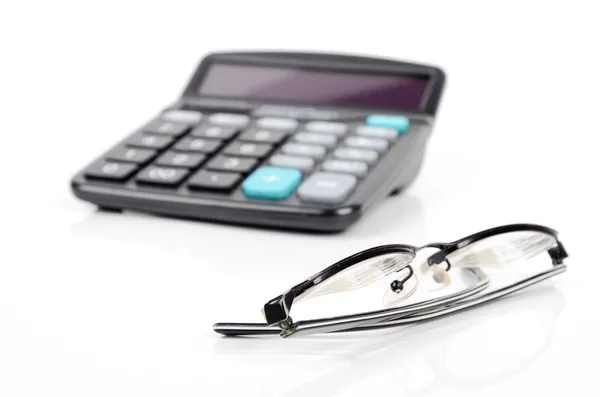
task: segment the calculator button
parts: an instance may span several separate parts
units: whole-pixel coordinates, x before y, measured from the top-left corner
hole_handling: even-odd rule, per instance
[[[373,164],[377,161],[378,157],[378,153],[373,150],[362,149],[358,149],[342,147],[335,150],[333,154],[335,158],[339,159],[361,161],[365,162],[369,164]]]
[[[298,197],[303,201],[310,202],[330,204],[334,204],[342,202],[348,197],[357,184],[357,178],[351,175],[347,175],[334,173],[318,172],[309,177],[300,187],[297,192]]]
[[[386,115],[375,114],[367,116],[365,123],[370,126],[383,127],[395,129],[398,133],[402,134],[406,132],[410,126],[410,122],[408,118],[404,116],[396,115]]]
[[[180,110],[174,109],[172,110],[168,110],[161,114],[160,118],[164,120],[178,123],[182,123],[191,125],[195,125],[199,123],[203,117],[202,113],[196,111],[186,110]]]
[[[142,128],[143,131],[150,133],[158,134],[162,135],[179,136],[187,132],[190,128],[190,124],[184,124],[161,120],[154,120]]]
[[[313,158],[318,159],[322,158],[325,154],[327,150],[326,147],[317,145],[311,145],[296,143],[288,143],[282,146],[282,151],[287,154],[293,155],[306,156]]]
[[[224,153],[229,155],[236,156],[240,156],[255,157],[259,158],[264,157],[272,150],[272,145],[264,144],[253,143],[239,142],[232,142],[224,151]]]
[[[343,123],[334,122],[316,121],[312,121],[307,123],[304,127],[311,132],[324,133],[334,134],[340,136],[344,135],[347,131],[347,125]]]
[[[187,169],[181,169],[165,167],[150,166],[139,173],[136,177],[136,181],[140,183],[155,184],[160,185],[173,186],[178,185],[189,172]]]
[[[335,146],[337,142],[337,136],[330,134],[324,134],[304,132],[299,132],[294,135],[294,139],[296,142],[308,144],[314,144],[323,145],[329,148],[331,148]]]
[[[246,197],[258,199],[277,200],[283,200],[289,197],[296,189],[302,180],[302,173],[298,170],[289,168],[271,167],[261,167],[252,173],[242,184],[242,190]]]
[[[173,140],[173,138],[169,136],[161,136],[145,134],[138,134],[138,135],[130,139],[127,143],[128,146],[153,149],[162,149],[169,145]]]
[[[209,162],[205,168],[218,171],[224,171],[245,173],[251,170],[257,164],[257,160],[250,158],[242,158],[234,157],[218,156]]]
[[[224,173],[201,170],[199,171],[191,177],[188,183],[189,188],[194,189],[198,189],[222,191],[231,191],[233,188],[241,178],[241,174],[231,173]]]
[[[354,175],[358,177],[364,177],[367,173],[368,169],[368,165],[366,163],[358,161],[336,160],[328,160],[323,163],[322,167],[324,171],[330,172],[345,173]]]
[[[182,153],[177,152],[169,151],[158,158],[155,162],[158,165],[165,166],[190,168],[194,168],[198,166],[205,160],[206,156],[202,154]]]
[[[222,144],[222,142],[218,140],[213,140],[198,138],[185,138],[180,141],[175,145],[174,149],[181,151],[185,151],[205,153],[209,154],[215,152]]]
[[[279,154],[271,157],[269,161],[270,165],[276,166],[278,167],[295,168],[305,172],[312,170],[315,164],[315,160],[309,157],[294,156],[288,155]]]
[[[264,117],[266,118],[261,118],[256,121],[256,125],[261,128],[270,129],[275,129],[280,130],[289,131],[293,130],[297,128],[298,124],[297,120],[288,118],[284,118]]]
[[[396,139],[399,133],[395,129],[383,127],[377,127],[364,125],[360,126],[356,129],[356,134],[360,136],[368,137],[373,138],[382,138],[390,140]]]
[[[245,127],[248,123],[250,119],[247,115],[239,114],[220,113],[216,113],[211,115],[208,120],[211,124],[216,125],[230,127],[236,127],[240,128]]]
[[[156,152],[157,151],[144,149],[126,148],[118,148],[107,154],[107,159],[110,160],[135,163],[138,164],[145,163],[155,156]]]
[[[88,168],[85,172],[86,177],[94,179],[101,179],[119,181],[125,180],[138,168],[137,165],[112,162],[99,162]]]
[[[202,125],[192,130],[191,135],[195,137],[202,137],[216,139],[221,139],[226,140],[230,139],[235,135],[236,135],[239,129],[235,127],[225,127],[210,125]]]
[[[247,141],[265,143],[278,143],[282,141],[287,135],[287,133],[280,131],[276,131],[257,129],[255,130],[250,130],[245,132],[240,135],[239,139],[243,141]]]
[[[387,140],[379,138],[368,138],[356,136],[352,136],[345,139],[345,145],[352,147],[363,149],[369,149],[374,150],[382,152],[388,149],[389,143]]]

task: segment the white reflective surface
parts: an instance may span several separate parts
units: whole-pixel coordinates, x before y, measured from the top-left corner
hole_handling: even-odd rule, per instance
[[[369,2],[370,14],[361,6],[355,9],[326,2],[296,4],[240,2],[103,3],[102,8],[74,1],[3,2],[0,8],[3,60],[0,75],[3,144],[0,204],[0,395],[9,397],[166,396],[451,396],[595,395],[600,328],[597,317],[598,138],[597,128],[598,65],[593,38],[600,36],[592,1],[568,8],[544,2],[542,19],[538,3],[510,2],[494,8],[485,2]],[[74,199],[69,191],[70,175],[159,111],[179,93],[198,58],[208,51],[235,48],[250,50],[262,47],[376,54],[442,65],[449,75],[448,86],[420,177],[406,194],[384,201],[344,235],[310,235],[225,226],[131,214],[96,213],[92,206]],[[290,339],[225,339],[211,332],[216,321],[261,321],[260,310],[265,301],[343,257],[375,245],[453,240],[488,227],[517,222],[535,222],[556,228],[570,255],[568,273],[510,299],[415,327],[380,332]]]

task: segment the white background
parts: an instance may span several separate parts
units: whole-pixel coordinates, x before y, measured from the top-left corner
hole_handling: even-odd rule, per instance
[[[598,355],[598,178],[599,30],[595,1],[505,1],[493,6],[486,1],[374,1],[362,2],[261,2],[257,1],[125,2],[6,1],[0,5],[0,106],[2,137],[0,215],[0,396],[256,396],[357,395],[498,396],[543,393],[595,395],[599,384],[594,360]],[[149,118],[179,95],[200,57],[213,50],[297,49],[378,55],[439,65],[447,72],[448,82],[422,173],[414,186],[404,195],[386,200],[346,233],[331,237],[286,233],[129,214],[97,213],[93,206],[72,197],[68,180],[78,169]],[[435,322],[387,332],[292,339],[244,340],[222,338],[211,332],[214,321],[261,321],[260,308],[265,301],[340,258],[369,246],[399,242],[419,244],[435,240],[451,240],[481,229],[513,222],[540,223],[558,229],[570,255],[568,273],[511,299]]]

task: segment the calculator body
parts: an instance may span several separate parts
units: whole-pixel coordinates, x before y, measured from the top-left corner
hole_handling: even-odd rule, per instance
[[[180,98],[75,175],[72,181],[72,190],[77,197],[110,210],[133,210],[169,216],[265,227],[338,233],[350,226],[373,204],[406,188],[418,174],[444,86],[445,74],[435,67],[383,59],[331,54],[265,52],[261,53],[214,53],[202,60]]]

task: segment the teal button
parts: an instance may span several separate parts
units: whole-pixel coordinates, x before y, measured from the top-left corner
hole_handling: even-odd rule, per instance
[[[390,115],[374,114],[368,116],[365,121],[366,124],[372,126],[390,128],[397,130],[399,134],[405,133],[408,129],[410,125],[409,119],[407,117],[398,115]]]
[[[302,180],[302,175],[300,171],[292,168],[268,167],[261,167],[252,173],[243,183],[242,190],[245,195],[250,198],[272,200],[283,200],[290,196],[300,184]]]

